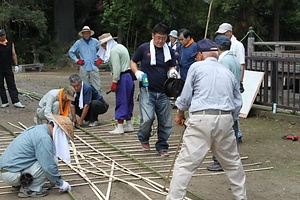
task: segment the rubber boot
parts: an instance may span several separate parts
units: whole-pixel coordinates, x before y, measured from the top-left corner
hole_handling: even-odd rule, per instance
[[[111,131],[108,133],[115,134],[123,134],[124,132],[123,124],[117,124],[116,128],[112,131]]]
[[[131,120],[127,120],[126,123],[127,124],[124,128],[124,132],[126,133],[129,132],[133,132],[134,130]]]

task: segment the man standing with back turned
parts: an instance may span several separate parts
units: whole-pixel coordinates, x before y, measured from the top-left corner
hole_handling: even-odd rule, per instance
[[[176,123],[181,124],[184,118],[184,111],[189,109],[190,117],[186,123],[187,127],[184,133],[182,148],[175,163],[167,200],[179,200],[185,197],[187,188],[190,180],[193,174],[202,162],[209,150],[211,150],[221,164],[231,184],[231,190],[236,200],[247,200],[245,185],[246,178],[238,151],[234,134],[233,125],[233,121],[238,117],[242,104],[241,96],[238,85],[233,74],[224,66],[218,62],[217,57],[218,57],[216,45],[209,39],[202,39],[197,44],[197,62],[190,67],[185,84],[180,97],[178,97],[175,103],[178,109],[175,119]]]

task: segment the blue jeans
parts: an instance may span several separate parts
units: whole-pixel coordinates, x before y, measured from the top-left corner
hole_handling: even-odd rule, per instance
[[[168,150],[169,145],[168,145],[167,141],[169,137],[172,130],[172,112],[170,102],[168,97],[163,93],[150,92],[146,92],[146,88],[142,87],[140,89],[139,101],[140,115],[141,116],[140,121],[140,127],[138,133],[137,133],[139,141],[145,143],[149,143],[149,138],[150,140],[152,128],[151,127],[155,118],[155,114],[156,114],[158,122],[157,132],[157,136],[158,140],[155,144],[156,151],[164,150]]]

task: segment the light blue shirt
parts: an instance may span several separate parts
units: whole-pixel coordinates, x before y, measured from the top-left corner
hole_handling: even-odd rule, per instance
[[[208,57],[203,61],[196,62],[192,64],[188,72],[186,80],[181,95],[177,99],[175,103],[178,109],[185,111],[189,109],[190,113],[197,111],[210,109],[217,110],[232,111],[235,119],[238,118],[239,112],[242,106],[242,98],[239,89],[239,85],[236,80],[233,74],[226,67],[219,63],[216,58],[212,57]]]
[[[237,59],[233,54],[233,52],[229,51],[224,51],[224,52],[220,54],[219,58],[219,62],[223,65],[227,67],[234,75],[238,83],[240,82],[241,72],[241,65]]]
[[[19,172],[29,167],[38,161],[42,168],[45,174],[50,181],[57,184],[61,186],[63,183],[60,173],[59,173],[57,164],[54,159],[53,142],[52,137],[51,139],[49,128],[46,124],[34,126],[29,128],[23,132],[12,141],[2,155],[0,159],[0,169],[5,169],[11,172]]]
[[[98,51],[100,47],[98,46],[99,42],[98,40],[94,38],[89,38],[91,39],[87,42],[82,38],[78,40],[77,40],[68,52],[69,56],[76,62],[79,60],[76,55],[77,54],[79,54],[80,59],[83,60],[84,60],[84,65],[82,66],[85,71],[92,71],[94,70],[99,71],[98,67],[95,65],[95,61],[98,59],[97,56],[97,51]]]

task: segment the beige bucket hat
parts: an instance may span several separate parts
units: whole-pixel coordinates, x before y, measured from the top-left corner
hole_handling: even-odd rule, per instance
[[[106,33],[102,34],[102,35],[98,37],[99,43],[99,45],[101,45],[108,42],[109,41],[118,38],[116,37],[111,37],[113,36],[109,33]]]
[[[74,133],[73,124],[71,120],[70,121],[69,117],[64,116],[60,115],[52,114],[51,115],[55,122],[64,132],[73,142],[74,140]]]
[[[85,32],[89,31],[91,34],[91,36],[94,35],[95,32],[92,30],[91,30],[89,26],[84,26],[80,32],[77,34],[82,37],[83,36],[82,33]]]

